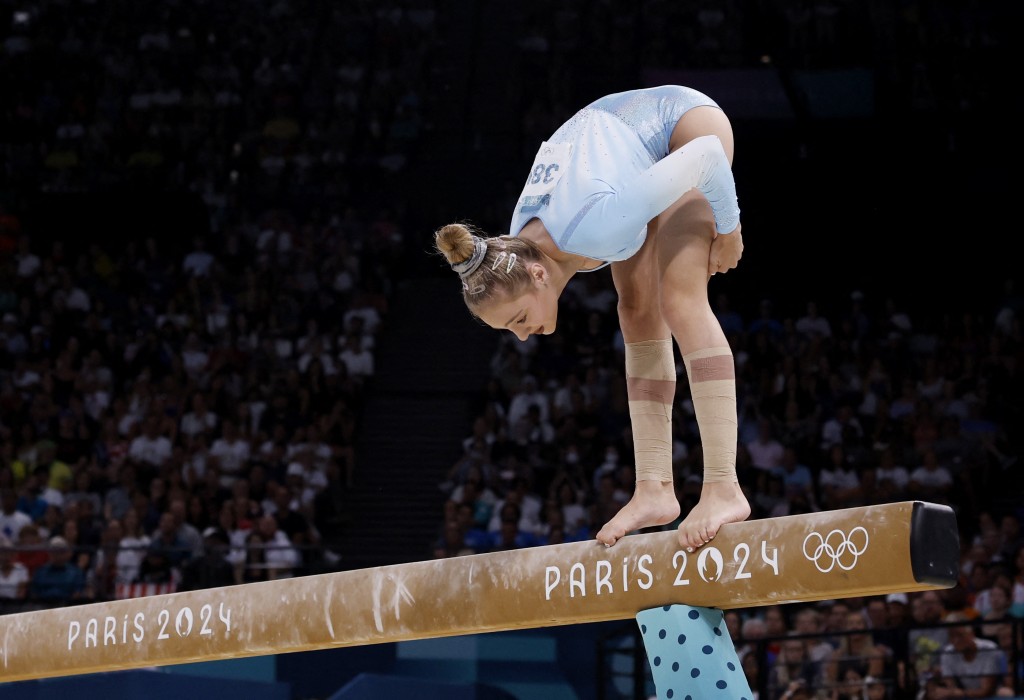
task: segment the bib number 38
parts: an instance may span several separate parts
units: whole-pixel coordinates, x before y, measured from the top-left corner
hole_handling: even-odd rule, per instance
[[[552,144],[544,141],[538,152],[529,174],[523,193],[525,197],[541,197],[551,192],[557,184],[567,167],[571,153],[572,144]]]

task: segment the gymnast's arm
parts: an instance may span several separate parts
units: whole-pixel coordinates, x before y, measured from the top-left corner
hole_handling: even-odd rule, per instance
[[[696,188],[705,196],[711,206],[715,221],[717,234],[733,234],[716,236],[709,262],[709,274],[726,271],[736,266],[742,253],[738,203],[735,184],[729,159],[719,138],[713,134],[693,139],[650,167],[617,192],[610,193],[597,204],[599,217],[588,217],[589,222],[615,222],[616,228],[640,231],[650,220],[655,218],[691,189]]]
[[[739,225],[739,210],[735,185],[728,157],[719,138],[713,134],[694,139],[645,170],[640,175],[617,192],[610,193],[599,204],[604,222],[615,221],[617,226],[639,230],[690,190],[696,188],[705,196],[712,208],[718,234],[731,234]]]

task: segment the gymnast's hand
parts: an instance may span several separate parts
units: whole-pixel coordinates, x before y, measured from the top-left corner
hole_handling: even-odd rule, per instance
[[[741,232],[741,224],[729,234],[717,234],[712,243],[710,251],[708,272],[710,277],[718,273],[724,273],[736,267],[742,255],[743,249],[743,244]]]

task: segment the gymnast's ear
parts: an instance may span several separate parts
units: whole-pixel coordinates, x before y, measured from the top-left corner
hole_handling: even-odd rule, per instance
[[[549,280],[549,275],[547,269],[542,263],[535,261],[526,263],[528,272],[535,287],[541,287],[546,286]]]

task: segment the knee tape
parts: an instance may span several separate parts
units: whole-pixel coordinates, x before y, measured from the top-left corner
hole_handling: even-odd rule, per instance
[[[628,404],[633,433],[636,481],[654,480],[664,482],[672,482],[672,412],[676,383],[676,372],[671,338],[630,343],[625,344],[625,362]]]
[[[735,465],[738,436],[735,372],[733,355],[730,347],[713,347],[687,354],[683,358],[689,380],[693,404],[700,434],[704,461],[704,483],[737,481]]]

